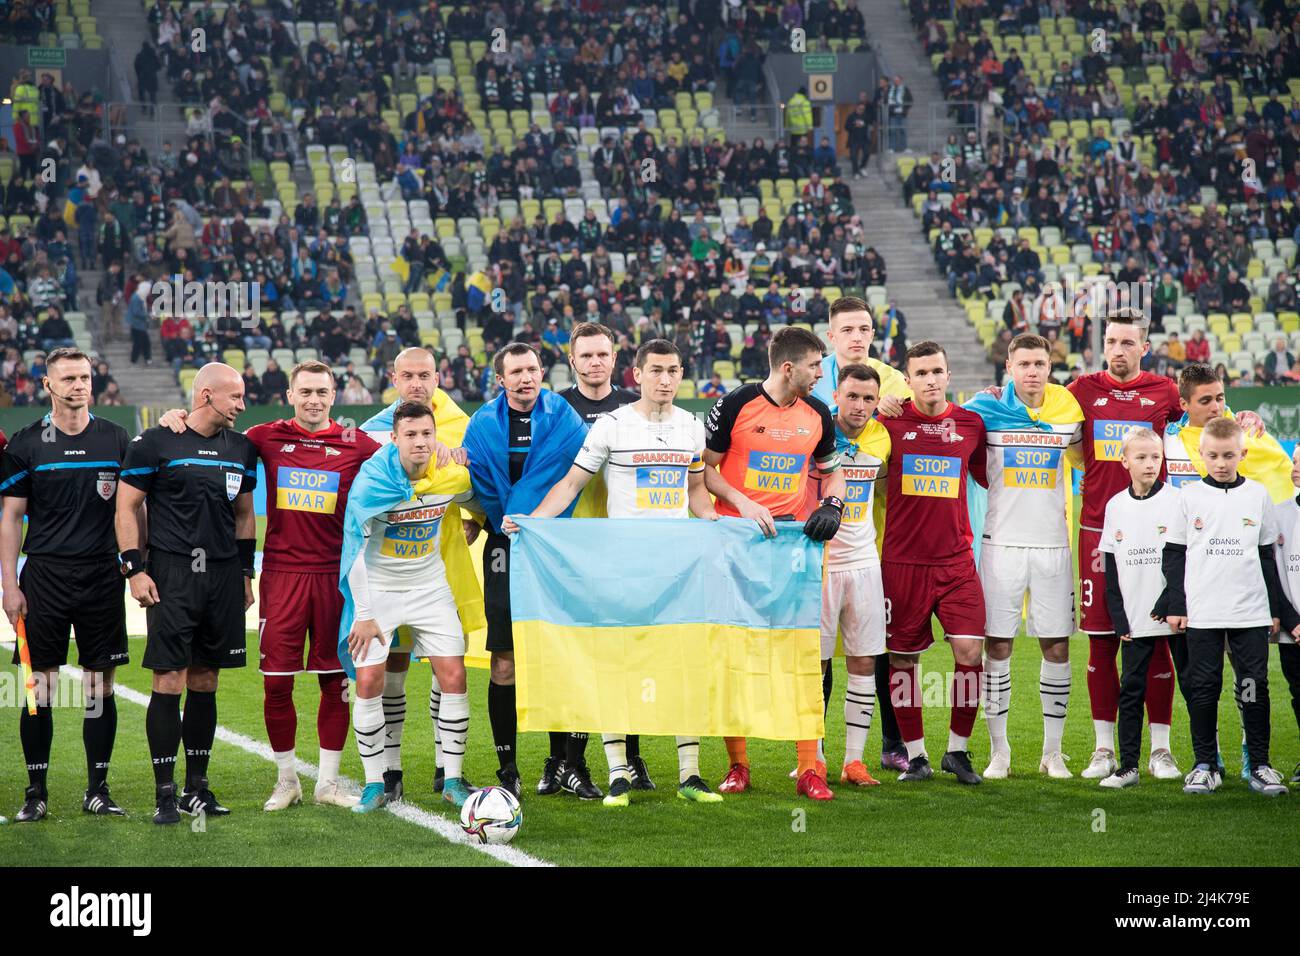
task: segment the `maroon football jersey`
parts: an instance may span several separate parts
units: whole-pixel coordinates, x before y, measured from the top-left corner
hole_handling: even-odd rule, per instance
[[[932,417],[920,413],[914,402],[906,402],[900,416],[880,418],[890,435],[891,449],[888,467],[885,530],[882,561],[904,564],[942,564],[971,559],[972,531],[969,517],[966,482],[968,475],[986,488],[985,425],[980,415],[950,402],[942,414]]]
[[[1084,470],[1081,526],[1098,531],[1102,530],[1106,503],[1131,485],[1130,478],[1121,461],[1120,446],[1128,430],[1147,426],[1160,437],[1169,422],[1181,417],[1178,389],[1171,379],[1144,371],[1132,381],[1122,384],[1104,371],[1084,375],[1068,386],[1084,413],[1083,438]],[[1160,478],[1165,479],[1163,464]]]
[[[263,462],[266,478],[267,527],[263,552],[263,570],[338,573],[343,540],[344,518],[348,491],[361,465],[381,446],[358,428],[345,429],[332,419],[327,429],[308,433],[291,418],[257,425],[246,432]]]

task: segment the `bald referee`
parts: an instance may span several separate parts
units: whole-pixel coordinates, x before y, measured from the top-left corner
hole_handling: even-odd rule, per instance
[[[38,704],[36,716],[19,706],[19,732],[29,779],[23,806],[14,822],[34,822],[45,818],[48,796],[46,785],[54,729],[52,705],[59,667],[67,663],[70,631],[75,630],[84,689],[85,710],[82,733],[89,776],[82,810],[97,815],[123,815],[109,794],[107,779],[118,724],[113,686],[114,669],[129,662],[123,586],[117,567],[113,522],[118,476],[130,436],[120,425],[91,415],[91,362],[85,354],[74,348],[57,348],[48,354],[44,387],[51,397],[51,412],[15,433],[0,462],[0,495],[4,495],[0,527],[0,575],[3,581],[3,608],[12,625],[25,618]],[[27,555],[20,579],[17,570],[20,547]]]
[[[253,602],[255,523],[252,493],[256,483],[256,449],[249,439],[233,429],[244,406],[243,376],[229,365],[214,363],[201,368],[193,383],[192,403],[185,432],[180,434],[156,425],[131,441],[123,465],[117,502],[116,525],[122,574],[128,579],[131,595],[147,610],[148,636],[142,666],[154,672],[145,726],[156,782],[155,824],[176,824],[182,811],[192,815],[228,815],[209,788],[207,770],[217,722],[216,693],[220,669],[245,666],[246,648],[244,612]],[[183,740],[186,758],[185,789],[177,799],[174,775],[178,746]],[[183,721],[180,709],[182,689],[187,691]],[[147,555],[142,555],[147,512]]]

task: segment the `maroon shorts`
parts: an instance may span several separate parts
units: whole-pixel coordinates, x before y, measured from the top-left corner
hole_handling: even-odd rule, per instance
[[[1079,532],[1079,545],[1078,549],[1080,629],[1090,635],[1107,635],[1113,633],[1113,627],[1105,601],[1105,582],[1104,558],[1099,548],[1102,533],[1081,528]]]
[[[986,623],[983,589],[972,557],[965,562],[942,565],[920,565],[882,562],[882,577],[886,609],[887,649],[894,653],[917,655],[933,644],[931,616],[937,616],[946,635],[983,637]]]
[[[259,596],[259,641],[261,673],[269,675],[290,675],[304,672],[304,652],[306,648],[306,671],[310,673],[326,673],[343,672],[338,656],[338,634],[343,602],[336,575],[329,573],[300,573],[280,571],[264,571],[261,576]]]

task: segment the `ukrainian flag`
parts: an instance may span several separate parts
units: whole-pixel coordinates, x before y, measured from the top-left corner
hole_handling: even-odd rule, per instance
[[[719,520],[593,519],[516,519],[521,529],[512,542],[510,583],[515,645],[519,727],[524,731],[572,729],[661,735],[748,736],[779,740],[819,739],[824,733],[819,637],[823,546],[806,538],[799,523],[778,523],[776,538],[764,539],[753,521],[727,517]]]
[[[483,271],[477,271],[470,276],[466,284],[468,309],[475,312],[479,311],[487,305],[492,292],[493,284],[490,278]]]

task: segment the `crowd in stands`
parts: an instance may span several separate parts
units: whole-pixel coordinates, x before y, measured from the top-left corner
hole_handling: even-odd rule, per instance
[[[996,230],[1033,228],[1049,245],[1091,245],[1091,254],[1073,263],[1126,287],[1145,282],[1153,290],[1152,329],[1161,339],[1148,361],[1155,370],[1176,376],[1185,351],[1210,351],[1205,331],[1182,329],[1181,316],[1249,313],[1279,315],[1297,310],[1295,262],[1257,251],[1256,242],[1300,243],[1300,99],[1289,82],[1300,75],[1300,11],[1278,0],[1194,3],[990,0],[957,0],[954,22],[949,0],[910,0],[911,17],[946,95],[955,102],[984,104],[984,119],[1004,135],[951,137],[946,148],[915,164],[903,185],[905,200],[918,203],[923,229],[938,229],[933,252],[955,295],[1007,302],[992,319],[1012,332],[1037,330],[1077,357],[1091,337],[1088,317],[1044,288],[1044,261],[1021,232],[1014,238]],[[1224,367],[1234,384],[1296,383],[1284,337],[1280,351],[1266,327],[1254,367]],[[1061,18],[1074,20],[1064,43],[1042,46],[1050,20],[1052,40],[1061,41]],[[1055,61],[1048,82],[1035,83],[1030,73],[1043,77],[1045,54]],[[953,112],[959,121],[972,122],[964,106]]]

